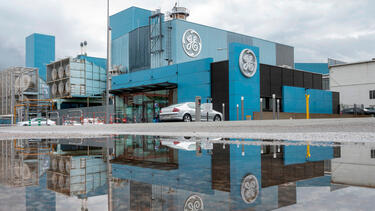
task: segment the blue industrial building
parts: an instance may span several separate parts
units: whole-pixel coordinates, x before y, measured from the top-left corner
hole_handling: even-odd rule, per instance
[[[42,80],[46,81],[46,65],[54,61],[55,61],[55,38],[54,36],[35,33],[26,37],[26,67],[31,67],[38,68],[39,70],[39,75]]]
[[[200,197],[206,209],[216,209],[220,203],[221,210],[245,210],[251,208],[264,209],[268,206],[279,208],[297,203],[297,189],[299,185],[307,185],[308,180],[325,177],[325,161],[330,160],[337,156],[334,152],[335,148],[331,146],[311,146],[309,158],[306,146],[247,145],[223,144],[205,144],[192,138],[188,139],[162,137],[158,138],[146,136],[124,136],[115,141],[115,158],[111,161],[113,170],[112,174],[116,181],[127,181],[125,185],[114,185],[112,202],[115,209],[122,209],[145,206],[144,210],[156,204],[148,205],[150,201],[164,200],[163,207],[174,207],[178,210],[182,210],[189,196],[195,195]],[[252,178],[253,187],[257,187],[252,196],[245,196],[242,191],[245,178]],[[330,186],[330,180],[325,179],[326,183],[320,185]],[[306,184],[297,184],[302,180]],[[134,200],[142,197],[142,201]]]
[[[112,32],[112,65],[120,69],[123,74],[112,78],[111,93],[115,94],[115,105],[116,113],[124,113],[132,122],[151,122],[158,112],[160,108],[172,104],[193,101],[196,96],[201,96],[203,101],[211,99],[215,110],[221,111],[223,102],[226,106],[226,120],[236,120],[236,106],[241,104],[241,97],[244,97],[244,116],[252,116],[255,112],[272,110],[272,99],[273,95],[281,101],[281,111],[296,113],[305,113],[305,94],[310,94],[312,99],[310,105],[311,113],[320,113],[331,114],[336,112],[338,94],[322,90],[322,74],[294,70],[294,48],[290,46],[186,21],[187,12],[186,8],[174,7],[169,19],[159,11],[152,11],[131,7],[110,17]],[[261,97],[263,101],[262,109],[260,103]],[[177,18],[173,14],[183,15]]]

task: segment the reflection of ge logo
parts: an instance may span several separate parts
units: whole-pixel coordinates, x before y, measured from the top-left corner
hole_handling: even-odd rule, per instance
[[[243,75],[249,78],[253,76],[256,73],[257,69],[257,59],[254,52],[252,50],[248,49],[244,49],[241,53],[239,59],[239,61],[240,69]]]
[[[201,41],[201,39],[199,35],[195,30],[189,29],[184,32],[182,39],[183,48],[186,54],[191,57],[196,57],[200,54],[202,46]]]

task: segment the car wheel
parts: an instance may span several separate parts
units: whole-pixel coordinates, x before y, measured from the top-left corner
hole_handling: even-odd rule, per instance
[[[215,115],[213,121],[221,121],[221,117],[219,115]]]
[[[183,121],[186,122],[191,122],[192,120],[191,116],[189,114],[185,114],[183,117]]]
[[[28,124],[23,124],[23,126],[28,126]]]

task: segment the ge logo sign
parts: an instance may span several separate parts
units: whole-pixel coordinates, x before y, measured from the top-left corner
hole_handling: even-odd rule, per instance
[[[255,54],[252,50],[248,49],[243,49],[239,57],[239,63],[240,69],[242,73],[244,76],[249,78],[253,76],[256,73],[257,69],[257,59]]]
[[[182,38],[182,43],[184,51],[189,57],[197,57],[200,53],[202,48],[202,44],[201,39],[199,35],[196,31],[192,29],[189,29],[185,31]]]

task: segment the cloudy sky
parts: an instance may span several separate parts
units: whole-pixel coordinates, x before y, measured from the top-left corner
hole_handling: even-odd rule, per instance
[[[346,61],[368,60],[375,57],[375,1],[371,0],[204,0],[179,0],[180,4],[188,7],[191,11],[191,15],[188,20],[195,22],[290,45],[295,47],[295,61],[300,62],[319,62],[326,61],[328,57]],[[79,43],[84,40],[88,40],[88,54],[92,56],[106,57],[106,0],[17,0],[7,1],[3,0],[0,9],[0,69],[10,66],[25,65],[25,37],[35,32],[56,35],[56,58],[62,58],[68,56],[74,56],[80,52]],[[160,0],[145,0],[141,1],[129,0],[111,0],[110,14],[113,14],[131,6],[136,6],[152,10],[159,8],[164,12],[170,10],[176,1]]]

